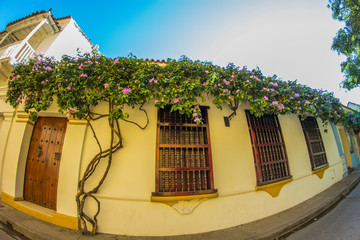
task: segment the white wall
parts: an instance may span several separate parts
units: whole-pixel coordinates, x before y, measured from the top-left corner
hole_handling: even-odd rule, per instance
[[[60,60],[62,56],[66,54],[66,55],[75,56],[77,55],[77,51],[78,47],[82,52],[91,52],[92,45],[90,41],[86,38],[82,32],[77,26],[76,22],[71,18],[70,22],[66,26],[60,33],[45,53],[45,56],[54,56],[56,59]]]

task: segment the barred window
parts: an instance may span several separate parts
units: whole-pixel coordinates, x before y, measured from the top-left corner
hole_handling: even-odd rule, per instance
[[[213,193],[218,191],[214,187],[212,166],[211,149],[207,111],[207,107],[201,107],[201,111],[203,119],[203,123],[199,125],[193,122],[191,118],[181,114],[177,111],[170,112],[171,107],[167,107],[158,111],[157,145],[156,154],[156,192],[153,192],[153,196],[164,196],[189,195]]]
[[[276,115],[270,115],[266,114],[260,117],[256,117],[247,110],[246,113],[252,144],[257,180],[257,185],[263,185],[291,178],[285,146],[279,122]]]
[[[310,158],[312,169],[312,170],[316,170],[317,169],[325,166],[328,165],[326,154],[322,138],[320,130],[318,126],[316,118],[312,117],[308,117],[302,121],[300,116],[299,116],[301,123],[302,127],[306,141]]]

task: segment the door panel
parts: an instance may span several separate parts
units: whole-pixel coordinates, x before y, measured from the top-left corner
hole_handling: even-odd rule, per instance
[[[29,150],[28,155],[25,175],[24,190],[24,199],[41,206],[56,210],[57,187],[60,161],[63,142],[66,130],[67,120],[66,118],[61,118],[39,117],[39,118],[34,127]]]

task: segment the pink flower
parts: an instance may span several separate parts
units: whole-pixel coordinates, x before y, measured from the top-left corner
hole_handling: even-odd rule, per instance
[[[250,82],[248,78],[246,81],[248,84]]]
[[[154,83],[157,83],[158,82],[156,78],[154,81]]]
[[[139,81],[137,80],[134,81],[135,83]]]
[[[154,81],[154,78],[153,78],[148,81],[151,83]]]
[[[234,78],[234,75],[232,75],[231,78]]]
[[[272,104],[273,105],[278,105],[278,102],[277,101],[273,101]]]
[[[69,112],[68,116],[71,117],[74,112],[75,114],[75,111],[70,109]]]
[[[298,97],[301,96],[297,93],[296,92],[294,96],[296,97]]]
[[[41,84],[44,84],[44,81],[42,81]]]
[[[10,87],[9,90],[10,91],[13,89]]]
[[[69,86],[68,85],[67,90],[71,90],[71,87]]]
[[[177,99],[174,99],[174,103],[177,103],[179,100],[179,98],[175,98]]]
[[[81,69],[83,65],[82,62],[78,68]]]
[[[205,73],[209,73],[209,71],[207,70],[205,70]]]
[[[123,90],[123,94],[129,94],[131,92],[131,88],[124,88]]]
[[[264,96],[264,99],[267,101],[270,99],[266,96]]]
[[[192,116],[195,117],[198,115],[195,111]]]
[[[115,64],[118,63],[118,59],[115,59],[113,63]]]
[[[118,90],[120,90],[121,89],[119,85]]]
[[[230,82],[224,79],[224,81],[225,85],[229,85],[230,83]]]
[[[154,100],[155,103],[159,102],[157,101],[159,100]]]
[[[104,83],[104,84],[105,89],[108,85],[108,83]]]
[[[236,93],[239,93],[240,91],[240,89],[238,89],[237,88]]]
[[[61,83],[58,83],[58,87],[62,86],[61,85]]]
[[[82,73],[80,76],[81,77],[87,77],[87,74]]]
[[[11,80],[15,80],[17,76],[13,76],[13,79]]]
[[[199,122],[200,120],[200,118],[196,118],[195,117],[194,122]]]

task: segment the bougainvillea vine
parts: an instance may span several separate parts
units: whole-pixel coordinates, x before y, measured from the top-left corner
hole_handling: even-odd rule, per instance
[[[265,77],[259,69],[250,70],[230,64],[225,67],[217,66],[209,62],[194,61],[185,57],[178,60],[168,59],[164,65],[139,59],[132,55],[114,59],[110,59],[95,51],[91,53],[72,57],[66,56],[60,61],[56,61],[52,58],[39,56],[32,58],[28,62],[16,65],[8,84],[7,100],[14,108],[22,103],[25,111],[30,113],[32,119],[36,121],[39,112],[47,110],[55,100],[60,113],[65,113],[72,117],[87,120],[99,147],[99,152],[90,162],[79,182],[77,200],[79,216],[83,224],[84,233],[96,234],[97,219],[100,209],[100,203],[95,195],[107,176],[112,160],[113,153],[123,147],[122,138],[118,121],[122,120],[135,124],[141,128],[146,128],[126,119],[130,116],[125,110],[124,106],[137,107],[148,115],[142,107],[144,103],[151,101],[158,107],[162,108],[167,105],[172,105],[172,111],[176,110],[191,117],[195,123],[201,123],[202,119],[199,106],[208,94],[212,97],[214,105],[220,109],[227,105],[234,106],[241,102],[248,103],[251,112],[257,116],[265,114],[297,114],[305,117],[309,115],[320,118],[325,124],[329,121],[343,125],[349,129],[360,129],[360,113],[355,111],[350,112],[345,109],[337,98],[330,92],[311,88],[293,81],[282,81],[276,76]],[[108,119],[111,139],[109,148],[103,149],[90,122],[104,118]],[[106,170],[97,185],[89,190],[85,190],[85,182],[93,173],[102,159],[108,159]],[[95,199],[98,209],[95,215],[91,216],[85,212],[85,203],[88,198]],[[101,102],[108,102],[108,114],[103,114],[96,113],[92,110]],[[87,223],[92,224],[92,231],[87,231]]]

